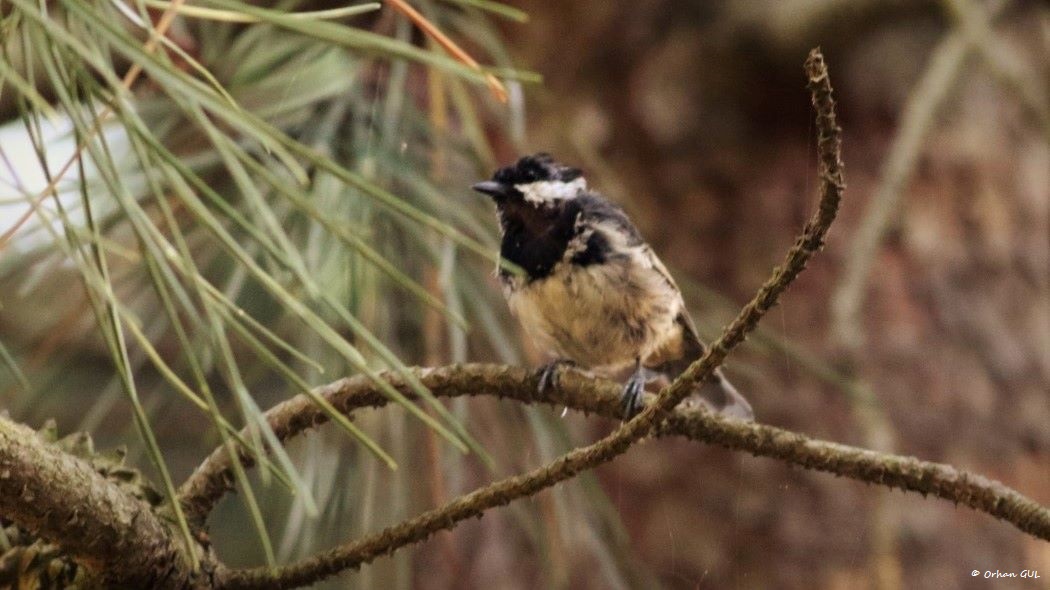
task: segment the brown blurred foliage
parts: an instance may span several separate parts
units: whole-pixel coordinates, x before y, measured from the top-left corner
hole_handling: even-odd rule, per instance
[[[527,151],[544,150],[586,169],[591,185],[623,205],[682,284],[700,282],[735,302],[721,305],[686,288],[700,329],[711,337],[781,259],[814,203],[817,182],[814,130],[801,66],[810,47],[823,46],[839,102],[848,190],[831,242],[761,325],[765,333],[732,356],[726,371],[753,403],[759,420],[814,436],[948,463],[997,479],[1044,504],[1050,504],[1050,158],[1047,130],[1017,92],[972,54],[930,129],[889,229],[879,245],[857,329],[863,346],[850,351],[831,338],[831,299],[843,280],[845,262],[878,185],[904,110],[940,41],[956,27],[944,2],[889,0],[636,0],[632,2],[507,0],[531,15],[528,24],[502,24],[516,65],[543,74],[544,84],[523,86],[528,106]],[[638,588],[1045,588],[1050,576],[1050,546],[988,517],[946,504],[681,441],[665,440],[644,443],[596,474],[612,506],[579,506],[579,497],[593,498],[587,477],[498,511],[423,544],[404,561],[405,551],[328,586],[380,587],[389,578],[421,588],[605,588],[615,579]],[[397,421],[380,442],[415,458],[393,475],[345,460],[323,467],[337,499],[362,497],[359,526],[371,531],[408,504],[394,489],[425,497],[410,512],[437,505],[492,478],[474,462],[447,475],[433,436],[411,438]],[[470,428],[498,454],[519,457],[521,470],[607,432],[609,423],[569,416],[570,440],[535,440],[504,426],[554,415],[472,401]],[[1046,96],[1050,64],[1050,8],[1036,0],[996,1],[995,38],[1031,76],[1025,80]],[[71,313],[32,329],[56,334],[29,368],[55,350],[70,355],[61,335],[91,329]],[[160,425],[162,438],[198,441],[197,419],[169,419]],[[970,571],[1017,571],[1039,570],[1042,580],[986,580]],[[80,410],[60,396],[49,396],[35,410],[45,416]],[[244,545],[242,527],[221,506],[216,528]],[[493,124],[500,161],[515,159],[521,151]],[[846,391],[871,390],[881,422],[874,427],[864,404]],[[391,35],[397,20],[387,10],[368,26]],[[299,449],[305,454],[338,444],[322,433]],[[173,458],[177,472],[188,472],[201,457],[197,451]],[[414,99],[423,102],[423,69],[410,69]],[[284,385],[259,397],[264,408],[287,393]],[[119,424],[126,407],[92,412]],[[470,360],[493,360],[490,348],[472,347]],[[764,346],[769,337],[789,343],[792,350]],[[10,98],[0,97],[0,114],[12,113]],[[985,12],[992,7],[980,0],[962,3]],[[334,536],[329,545],[348,536],[340,523]],[[411,324],[405,340],[422,341]],[[621,518],[624,534],[606,527]],[[589,490],[566,499],[565,488]]]
[[[997,478],[1043,503],[1050,502],[1050,158],[1046,129],[972,55],[928,134],[896,215],[880,244],[862,312],[863,347],[853,353],[829,338],[829,303],[854,235],[877,184],[904,106],[937,43],[954,25],[939,4],[871,1],[564,2],[525,0],[531,23],[507,28],[520,63],[545,75],[543,88],[525,88],[530,102],[529,150],[545,150],[584,167],[594,186],[625,206],[668,265],[742,303],[786,249],[815,197],[815,140],[800,66],[809,47],[823,45],[839,98],[848,181],[847,201],[828,248],[767,320],[764,328],[814,353],[826,366],[871,388],[888,427],[883,444],[896,452],[949,463]],[[643,445],[598,474],[625,522],[636,559],[668,588],[1046,587],[1042,581],[973,579],[971,570],[1036,571],[1050,579],[1050,547],[984,516],[932,501],[684,443],[665,441]],[[751,397],[759,420],[839,441],[871,447],[857,403],[787,354],[751,349],[730,361],[729,372]],[[1009,3],[993,24],[998,41],[1039,76],[1029,81],[1046,89],[1048,17],[1045,3]],[[492,564],[446,586],[427,575],[424,587],[538,587],[528,581],[534,555],[516,554],[511,543],[484,550]],[[562,538],[566,588],[604,588],[584,539],[567,531]],[[727,312],[696,307],[699,322],[717,326]],[[519,155],[505,145],[503,160]]]

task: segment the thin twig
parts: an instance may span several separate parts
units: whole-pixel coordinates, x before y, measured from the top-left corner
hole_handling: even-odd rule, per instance
[[[1034,536],[1050,540],[1050,511],[1005,485],[947,465],[820,440],[772,426],[737,421],[691,408],[679,407],[654,432],[660,436],[678,436],[760,456],[773,458],[795,465],[869,483],[930,495],[961,504],[1005,521]],[[542,403],[620,420],[619,385],[572,371],[562,374],[557,389],[538,393],[536,376],[523,368],[488,364],[464,364],[433,368],[416,368],[411,371],[438,397],[492,397],[526,403]],[[348,414],[363,408],[382,408],[390,402],[367,377],[354,376],[320,387],[316,391],[342,412]],[[267,412],[267,417],[278,438],[286,440],[327,422],[328,418],[307,396],[298,396],[276,406]],[[202,465],[191,479],[223,481],[229,469],[228,456],[218,448]],[[393,387],[410,394],[404,378],[393,372],[382,375]],[[209,486],[190,486],[202,490]]]
[[[741,343],[762,317],[776,302],[779,296],[804,268],[810,257],[823,246],[826,234],[836,215],[844,187],[840,155],[841,131],[836,122],[829,78],[822,54],[815,48],[807,59],[806,68],[813,104],[817,114],[818,144],[821,184],[819,208],[787,255],[785,262],[761,288],[736,319],[696,362],[658,395],[644,410],[609,435],[590,445],[576,449],[533,471],[499,481],[460,497],[443,506],[358,541],[349,543],[297,563],[274,570],[268,568],[227,571],[220,585],[231,588],[288,588],[300,586],[372,560],[377,556],[424,539],[439,530],[452,528],[467,518],[481,515],[486,510],[538,492],[619,456],[647,434],[693,390],[696,384],[708,378],[734,347]]]
[[[502,103],[508,103],[508,94],[506,88],[499,79],[492,74],[484,71],[476,60],[445,34],[434,24],[416,10],[405,0],[386,0],[391,6],[408,18],[426,34],[447,51],[456,59],[477,72],[483,75],[490,90],[498,101]]]
[[[658,436],[679,436],[800,466],[878,485],[931,495],[961,504],[1003,520],[1037,537],[1050,540],[1050,511],[1016,491],[996,481],[946,465],[819,440],[771,426],[735,421],[694,409],[677,408],[656,430]],[[547,403],[615,419],[620,417],[618,384],[596,380],[571,371],[561,377],[558,390],[537,394],[535,376],[521,368],[493,365],[471,364],[416,370],[419,378],[438,397],[489,396],[529,403]],[[354,568],[398,547],[422,539],[446,527],[440,519],[431,519],[425,531],[423,517],[388,529],[354,546],[355,561],[344,566]],[[354,376],[321,388],[319,392],[345,413],[364,407],[384,407],[389,401],[368,379]],[[328,420],[306,397],[299,397],[277,406],[267,414],[275,430],[285,436],[292,436]],[[243,577],[245,572],[225,572],[222,583],[236,588],[291,587],[304,583],[306,578],[276,580],[272,578],[250,580]],[[408,392],[404,379],[394,373],[385,376],[393,386]]]

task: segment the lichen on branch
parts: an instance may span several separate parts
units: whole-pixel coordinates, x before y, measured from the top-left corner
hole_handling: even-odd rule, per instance
[[[0,415],[0,515],[39,538],[54,543],[87,570],[75,573],[77,587],[170,588],[206,588],[212,585],[210,566],[194,570],[180,539],[153,510],[153,506],[124,485],[109,480],[91,463],[75,456],[26,427]]]

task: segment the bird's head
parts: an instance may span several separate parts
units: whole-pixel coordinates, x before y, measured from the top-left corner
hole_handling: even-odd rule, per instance
[[[539,153],[534,155],[522,157],[515,164],[501,168],[494,173],[492,179],[474,184],[472,189],[492,197],[500,208],[508,206],[531,206],[537,208],[548,208],[556,206],[564,201],[573,199],[587,189],[586,181],[579,169],[561,164],[545,153]]]

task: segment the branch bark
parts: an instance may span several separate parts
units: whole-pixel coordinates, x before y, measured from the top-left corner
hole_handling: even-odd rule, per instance
[[[105,587],[150,588],[207,588],[211,586],[210,573],[205,570],[194,572],[184,548],[176,543],[179,537],[154,514],[149,505],[133,497],[105,479],[86,463],[45,442],[31,429],[0,416],[0,514],[40,537],[56,544],[96,576],[96,582]]]

